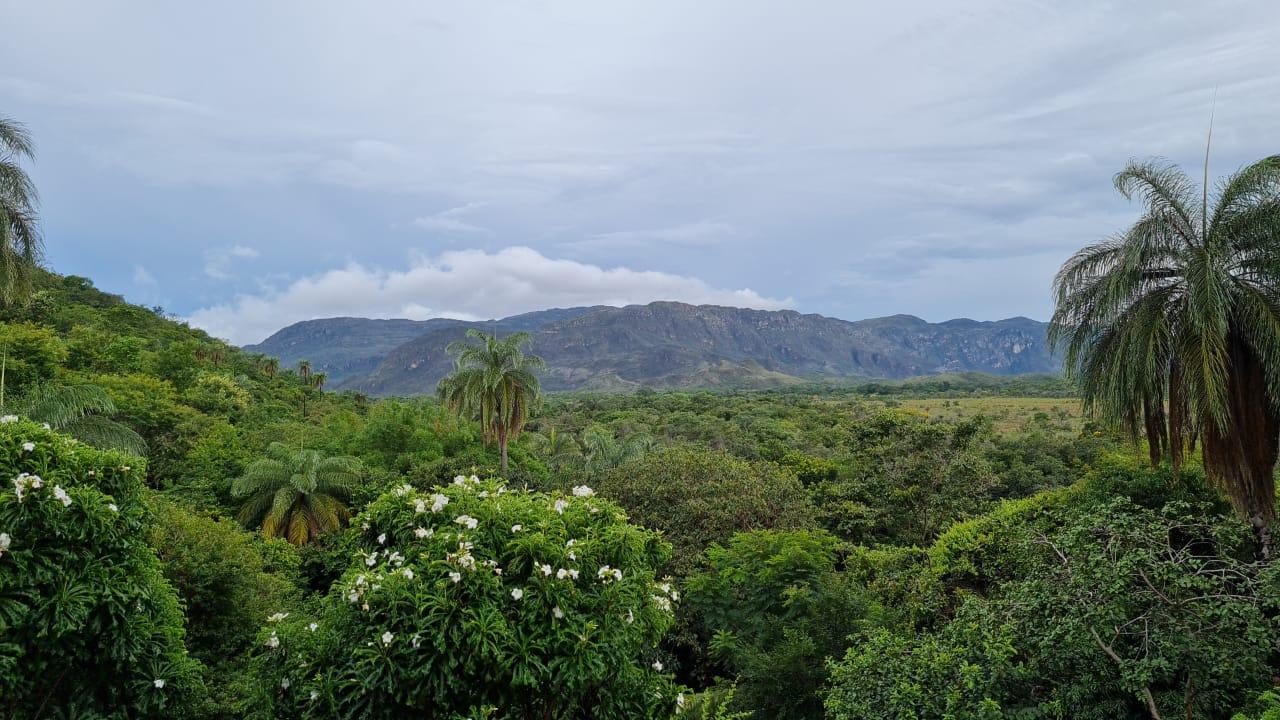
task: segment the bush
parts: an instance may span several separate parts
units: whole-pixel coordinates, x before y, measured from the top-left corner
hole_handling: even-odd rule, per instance
[[[176,594],[164,579],[155,553],[137,538],[144,533],[147,513],[143,503],[142,469],[135,457],[96,450],[27,422],[0,423],[0,474],[10,479],[0,491],[0,712],[7,717],[35,717],[58,708],[66,717],[172,717],[189,707],[200,694],[199,663],[187,657],[183,644],[183,620]]]
[[[753,717],[783,719],[822,718],[822,689],[827,679],[826,660],[840,657],[849,643],[848,636],[876,619],[880,613],[861,586],[838,569],[840,541],[824,531],[757,531],[735,535],[726,548],[715,544],[707,551],[707,570],[693,574],[688,582],[686,608],[697,618],[700,639],[738,683],[737,707],[753,711]]]
[[[662,530],[675,548],[670,570],[679,577],[685,576],[697,564],[700,554],[714,542],[727,542],[734,533],[759,529],[801,529],[813,526],[813,511],[804,488],[794,475],[769,462],[748,462],[723,453],[684,448],[670,448],[650,453],[643,458],[603,473],[598,483],[601,494],[619,502],[631,515],[632,520],[646,527]]]
[[[679,688],[653,665],[655,647],[672,622],[672,605],[679,593],[655,579],[655,571],[669,556],[669,547],[653,533],[628,524],[621,509],[582,490],[572,496],[506,490],[499,482],[462,480],[433,492],[403,486],[383,496],[357,520],[359,553],[353,565],[325,597],[318,617],[290,617],[264,631],[260,674],[267,682],[263,706],[276,717],[325,718],[477,717],[504,718],[669,718],[677,704]]]

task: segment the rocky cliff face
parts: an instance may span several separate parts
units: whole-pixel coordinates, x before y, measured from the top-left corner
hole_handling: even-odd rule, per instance
[[[428,394],[452,365],[443,348],[473,327],[500,334],[523,330],[534,333],[534,351],[549,362],[543,385],[550,390],[585,389],[616,391],[642,387],[704,387],[708,386],[771,387],[807,379],[898,378],[949,372],[982,372],[998,374],[1057,372],[1058,366],[1045,345],[1046,324],[1023,318],[989,322],[957,320],[934,324],[903,315],[852,322],[811,314],[657,302],[642,306],[584,308],[548,311],[483,323],[432,320],[420,325],[350,326],[350,320],[314,321],[303,331],[292,325],[254,349],[269,353],[273,347],[306,348],[315,367],[326,369],[325,343],[330,337],[349,371],[335,385],[376,395]],[[361,321],[365,323],[407,323],[413,321]],[[422,331],[411,339],[402,338],[417,329]],[[307,339],[288,344],[299,333]],[[358,356],[361,341],[369,350]],[[385,335],[362,341],[384,329]]]

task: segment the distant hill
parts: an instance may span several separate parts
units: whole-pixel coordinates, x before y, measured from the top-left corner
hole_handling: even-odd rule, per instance
[[[962,319],[933,324],[912,316],[902,315],[851,322],[814,314],[657,302],[646,305],[548,310],[482,323],[452,320],[382,321],[339,318],[294,324],[249,349],[276,355],[288,364],[304,357],[329,374],[336,388],[362,391],[375,396],[427,394],[452,366],[444,347],[473,327],[500,334],[523,330],[534,334],[533,351],[546,359],[549,367],[543,385],[550,390],[626,391],[638,388],[741,387],[775,387],[813,379],[902,378],[942,373],[978,372],[1002,375],[1057,372],[1060,365],[1050,356],[1045,339],[1047,324],[1024,318],[985,322]]]
[[[315,370],[325,372],[330,383],[335,386],[347,380],[364,376],[376,370],[386,356],[401,345],[436,330],[454,327],[479,327],[502,332],[533,331],[548,323],[571,317],[595,308],[573,308],[531,312],[496,321],[474,322],[443,318],[420,320],[341,317],[311,320],[295,323],[275,333],[260,343],[244,346],[245,350],[277,357],[285,367],[295,365],[301,360],[309,360]]]

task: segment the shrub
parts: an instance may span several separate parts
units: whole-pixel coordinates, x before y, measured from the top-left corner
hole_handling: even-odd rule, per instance
[[[672,573],[682,578],[695,566],[701,553],[714,542],[727,542],[734,533],[759,529],[799,529],[813,526],[813,511],[804,488],[793,474],[770,462],[748,462],[723,453],[684,448],[670,448],[653,452],[640,459],[603,473],[599,481],[600,492],[628,510],[633,520],[649,528],[662,530],[674,546]]]
[[[27,422],[0,422],[0,473],[7,478],[0,492],[0,716],[33,717],[58,709],[67,717],[171,717],[192,704],[200,692],[199,663],[187,657],[183,644],[183,620],[175,592],[164,580],[156,555],[137,538],[145,532],[142,476],[137,457],[92,449]]]
[[[657,718],[670,716],[681,698],[672,679],[652,666],[655,645],[670,626],[676,590],[655,580],[655,571],[669,556],[669,547],[653,533],[628,524],[620,508],[581,489],[572,496],[506,490],[499,482],[459,479],[455,484],[427,492],[405,485],[381,497],[357,520],[359,553],[354,564],[325,597],[318,617],[290,617],[264,631],[261,673],[268,683],[263,706],[277,717],[326,718],[474,717],[507,718]]]

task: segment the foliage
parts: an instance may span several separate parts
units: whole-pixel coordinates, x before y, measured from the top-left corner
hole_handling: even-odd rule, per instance
[[[302,545],[323,534],[338,530],[350,515],[343,501],[351,495],[362,472],[360,461],[350,457],[325,457],[317,450],[293,449],[282,443],[273,443],[268,449],[266,457],[252,463],[232,485],[232,495],[246,499],[237,517],[246,525],[261,524],[262,533],[267,537],[284,538],[297,545]]]
[[[570,496],[508,490],[498,482],[459,478],[454,484],[427,492],[404,486],[378,499],[361,517],[360,552],[351,568],[327,595],[318,617],[292,617],[263,631],[262,676],[269,691],[264,699],[277,717],[393,718],[421,714],[433,717],[556,718],[654,718],[671,716],[680,689],[651,665],[655,645],[671,623],[675,590],[654,577],[670,550],[655,534],[628,524],[621,509],[581,488]]]
[[[0,492],[0,707],[6,717],[36,717],[57,707],[64,715],[78,717],[170,717],[195,703],[201,692],[198,663],[187,657],[183,644],[183,617],[175,592],[165,581],[153,550],[135,540],[148,522],[138,458],[92,449],[26,421],[0,423],[0,474],[11,479]]]
[[[147,538],[162,563],[164,576],[175,589],[185,609],[187,649],[207,667],[204,679],[211,696],[200,715],[211,717],[239,718],[248,714],[247,689],[257,682],[247,668],[248,652],[263,621],[277,612],[294,610],[299,603],[298,552],[285,541],[257,539],[228,520],[216,520],[184,510],[181,506],[157,497],[149,501],[152,521]]]
[[[626,508],[632,520],[646,527],[661,530],[675,549],[669,571],[682,578],[696,565],[699,554],[714,542],[727,542],[735,532],[759,529],[794,529],[812,527],[813,511],[803,487],[795,477],[773,463],[744,461],[722,453],[680,447],[665,449],[601,474],[598,483],[599,492]]]
[[[826,661],[843,655],[850,634],[877,620],[878,610],[861,585],[839,569],[839,541],[825,531],[759,531],[735,534],[727,546],[713,545],[707,552],[707,569],[694,574],[687,582],[687,607],[697,617],[701,636],[731,677],[736,677],[739,691],[735,706],[751,711],[756,718],[822,718],[822,690],[827,680]]]

